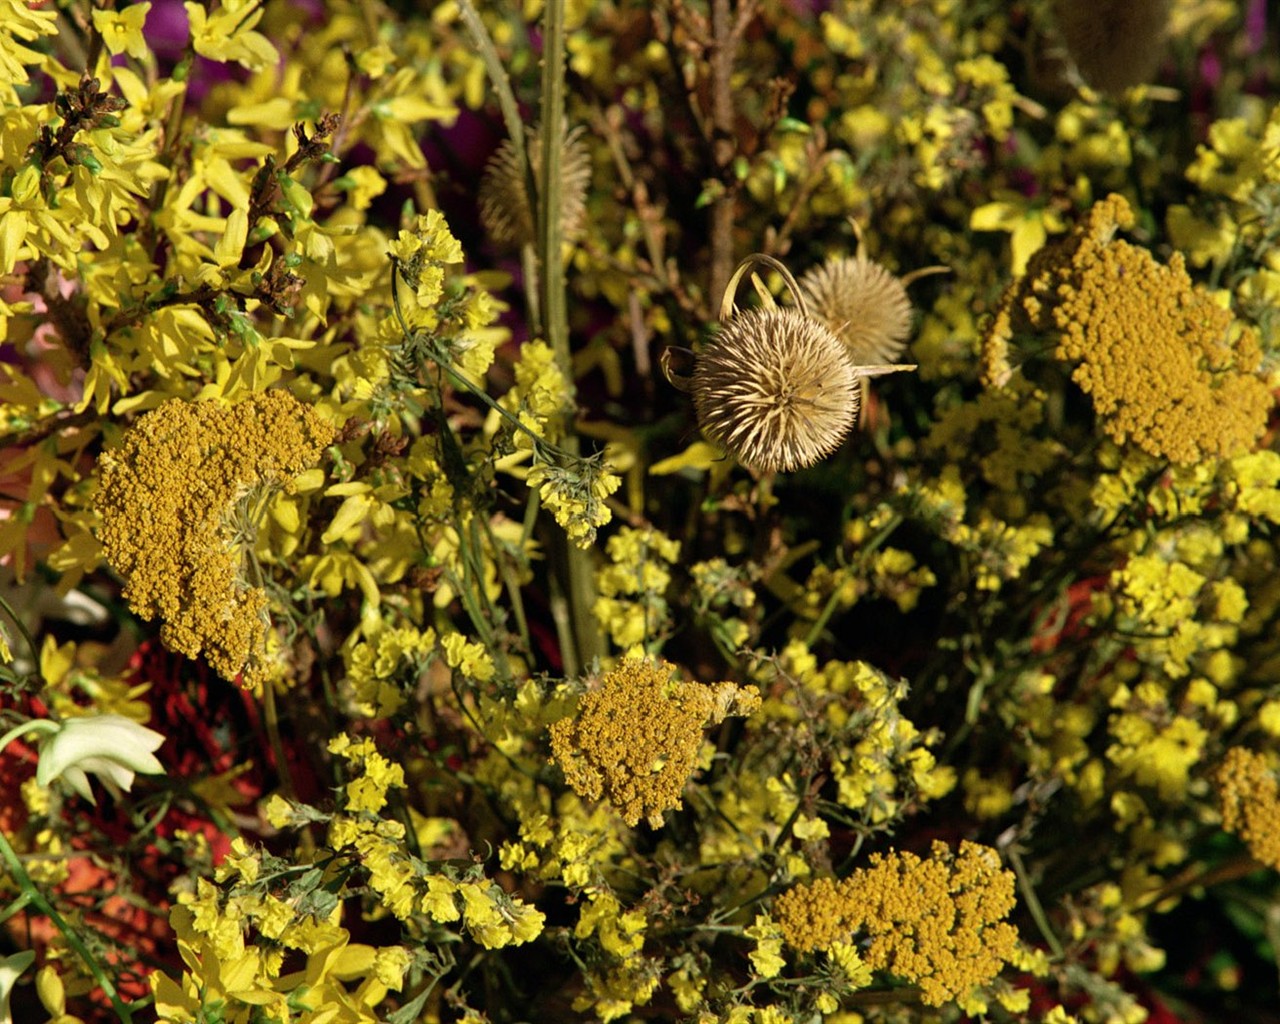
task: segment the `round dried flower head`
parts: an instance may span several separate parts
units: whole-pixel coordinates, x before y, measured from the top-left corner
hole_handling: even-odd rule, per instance
[[[1065,44],[1083,79],[1092,87],[1103,92],[1116,93],[1153,79],[1164,53],[1172,4],[1171,0],[1055,0],[1054,13]]]
[[[512,140],[508,139],[502,142],[488,163],[480,186],[479,203],[482,223],[497,243],[518,246],[535,243],[537,233],[526,191],[525,182]],[[581,233],[586,216],[585,198],[591,175],[589,153],[581,138],[582,128],[569,129],[566,125],[561,161],[561,230],[563,241],[572,242]],[[526,134],[530,167],[535,183],[540,181],[542,162],[542,134],[540,125],[536,125]]]
[[[799,281],[799,290],[811,314],[826,324],[845,343],[855,366],[891,363],[903,354],[911,327],[912,307],[906,289],[914,280],[927,275],[946,272],[948,267],[935,266],[919,269],[900,278],[865,255],[861,229],[857,221],[849,218],[859,246],[855,256],[832,259],[806,272]]]
[[[762,471],[789,471],[813,465],[834,451],[854,423],[859,401],[858,377],[841,341],[821,322],[797,310],[776,308],[753,308],[732,317],[697,358],[691,388],[698,420],[704,434],[747,466]]]
[[[813,315],[824,322],[844,342],[855,364],[892,362],[903,353],[911,324],[912,308],[903,283],[883,266],[860,253],[856,256],[834,259],[811,269],[800,278],[799,284]]]

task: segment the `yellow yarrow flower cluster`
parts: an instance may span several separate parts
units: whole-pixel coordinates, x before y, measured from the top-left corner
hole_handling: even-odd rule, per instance
[[[171,649],[193,659],[203,653],[223,678],[232,679],[244,671],[246,686],[264,679],[268,624],[266,592],[246,583],[241,562],[252,543],[253,522],[244,522],[249,510],[241,508],[257,489],[286,486],[292,476],[315,464],[334,435],[334,428],[284,390],[262,392],[237,405],[171,400],[137,420],[118,448],[105,452],[99,460],[100,486],[95,504],[101,520],[100,537],[108,563],[125,578],[123,596],[142,619],[161,618],[161,640]]]
[[[661,827],[666,810],[682,807],[682,790],[695,769],[705,726],[720,724],[726,717],[750,715],[761,704],[757,689],[724,682],[710,686],[675,680],[674,667],[663,661],[626,659],[605,676],[600,688],[583,695],[576,715],[553,724],[549,730],[554,762],[561,767],[570,786],[586,800],[606,798],[632,827],[644,817],[653,828]]]
[[[989,380],[1005,377],[998,365],[1012,334],[1024,331],[1054,333],[1058,338],[1057,357],[1073,367],[1072,378],[1090,397],[1105,433],[1119,443],[1130,441],[1151,454],[1179,463],[1235,456],[1253,447],[1264,431],[1273,400],[1266,379],[1260,375],[1261,353],[1255,331],[1240,325],[1202,289],[1193,286],[1178,253],[1167,266],[1157,263],[1148,251],[1114,239],[1115,231],[1133,226],[1134,214],[1122,196],[1112,195],[1097,204],[1065,241],[1041,250],[1030,262],[1026,275],[1006,293],[986,342]]]
[[[942,842],[935,842],[928,860],[907,852],[872,855],[870,867],[857,870],[845,880],[820,879],[788,889],[775,900],[773,914],[789,944],[802,952],[829,948],[858,934],[868,939],[862,957],[872,969],[889,973],[920,985],[922,1002],[933,1007],[968,997],[972,989],[991,981],[1016,955],[1017,930],[1004,919],[1015,906],[1014,875],[1001,867],[995,849],[964,841],[955,854]]]
[[[1280,785],[1265,755],[1239,747],[1233,747],[1227,751],[1215,775],[1222,815],[1223,829],[1241,838],[1257,860],[1276,870],[1280,870]]]

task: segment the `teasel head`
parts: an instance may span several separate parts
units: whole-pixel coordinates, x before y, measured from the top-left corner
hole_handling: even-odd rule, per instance
[[[519,248],[536,242],[537,229],[527,194],[526,184],[512,139],[505,139],[486,165],[479,192],[480,219],[494,241]],[[586,218],[586,195],[591,176],[590,157],[579,127],[571,130],[566,126],[561,161],[561,233],[565,242],[573,242],[581,234]],[[526,132],[530,169],[535,185],[540,180],[542,167],[542,132],[540,123]]]
[[[1165,53],[1173,0],[1055,0],[1053,6],[1055,18],[1067,48],[1081,76],[1089,86],[1104,93],[1117,94],[1127,88],[1152,81]]]
[[[903,354],[910,333],[913,311],[906,289],[912,282],[926,275],[947,272],[949,268],[938,266],[923,268],[898,278],[883,265],[867,258],[859,224],[850,219],[859,245],[854,256],[831,259],[809,270],[800,278],[799,287],[813,316],[824,322],[844,342],[855,365],[893,363]]]
[[[720,307],[720,330],[696,356],[692,375],[686,378],[670,370],[670,349],[663,354],[662,367],[670,383],[692,393],[699,424],[705,436],[748,467],[761,472],[791,471],[811,466],[832,453],[850,431],[858,411],[860,377],[915,368],[911,366],[855,366],[841,340],[820,320],[811,315],[796,282],[784,266],[772,257],[756,254],[744,260],[730,280]],[[758,264],[780,272],[795,301],[795,308],[780,308],[753,273],[752,281],[764,305],[741,312],[735,305],[735,292],[742,278]]]

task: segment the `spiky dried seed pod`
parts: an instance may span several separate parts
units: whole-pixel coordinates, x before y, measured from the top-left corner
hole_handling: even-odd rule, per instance
[[[860,254],[831,260],[809,270],[800,278],[799,286],[812,314],[826,324],[844,343],[855,365],[892,363],[903,353],[911,325],[912,307],[903,282],[884,267]]]
[[[691,387],[698,420],[704,434],[746,465],[761,471],[789,471],[813,465],[832,452],[849,432],[856,416],[859,402],[858,377],[842,342],[822,323],[796,309],[754,308],[731,316],[696,360]]]
[[[1115,94],[1153,79],[1164,54],[1172,5],[1171,0],[1055,0],[1054,13],[1065,43],[1081,75],[1088,84],[1099,91]]]
[[[479,193],[479,209],[482,223],[496,242],[519,247],[536,241],[536,230],[513,142],[509,139],[502,142],[486,166]],[[589,152],[582,140],[581,127],[566,131],[561,164],[561,238],[570,243],[582,232],[586,214],[585,199],[591,176]],[[527,134],[530,165],[535,182],[540,181],[542,157],[541,126],[536,124]]]

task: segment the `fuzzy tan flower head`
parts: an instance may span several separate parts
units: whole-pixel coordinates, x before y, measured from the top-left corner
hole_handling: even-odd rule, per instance
[[[763,471],[788,471],[813,465],[836,449],[851,428],[859,408],[858,376],[843,344],[823,322],[793,309],[760,308],[738,313],[722,325],[720,332],[698,356],[692,379],[692,392],[699,423],[705,435],[747,466]]]
[[[799,285],[812,315],[823,321],[845,344],[854,363],[859,365],[892,363],[903,353],[911,326],[912,308],[904,283],[880,264],[864,257],[860,254],[856,256],[830,260],[809,270],[800,278]]]
[[[487,165],[480,187],[479,202],[482,223],[496,243],[518,246],[535,243],[537,230],[527,198],[525,184],[513,142],[509,139],[502,142]],[[585,198],[591,175],[589,152],[581,138],[581,128],[568,130],[566,126],[561,163],[561,231],[564,242],[573,242],[581,232],[586,216]],[[536,125],[526,133],[530,166],[536,185],[540,180],[542,163],[541,125]]]

